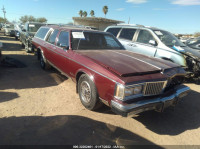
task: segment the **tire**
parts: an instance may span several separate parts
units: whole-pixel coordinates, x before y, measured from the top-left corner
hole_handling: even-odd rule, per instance
[[[25,49],[27,53],[31,53],[32,51],[32,49],[31,51],[28,43],[27,40],[25,44]]]
[[[81,75],[80,79],[79,77],[78,86],[78,91],[81,102],[86,109],[93,111],[99,109],[103,104],[100,102],[96,87],[95,88],[95,84],[90,80],[88,76],[84,74],[85,75]],[[87,96],[86,94],[87,92]]]
[[[25,44],[24,46],[23,41],[21,44],[22,48],[25,48]]]
[[[47,70],[51,68],[51,66],[45,59],[42,53],[40,51],[39,62],[40,60],[40,65],[43,70]]]

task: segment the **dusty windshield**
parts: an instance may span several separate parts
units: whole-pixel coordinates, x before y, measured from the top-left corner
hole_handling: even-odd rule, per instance
[[[29,32],[37,32],[40,27],[44,25],[45,24],[29,24]]]
[[[112,49],[119,50],[124,49],[122,45],[111,35],[102,33],[94,32],[90,32],[86,31],[82,32],[78,31],[73,31],[72,34],[72,48],[75,50],[100,50],[98,49],[105,50]]]
[[[171,47],[176,46],[185,47],[185,45],[180,41],[172,34],[166,31],[158,30],[154,30],[155,33],[166,46]]]
[[[14,25],[9,25],[5,27],[8,28],[13,29],[14,27]]]

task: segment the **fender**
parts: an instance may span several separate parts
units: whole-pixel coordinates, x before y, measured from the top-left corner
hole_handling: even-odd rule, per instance
[[[95,85],[96,86],[95,80],[94,79],[94,75],[92,73],[85,69],[79,69],[75,74],[75,80],[71,79],[76,83],[76,91],[78,94],[78,81],[80,77],[82,74],[86,74]],[[98,93],[98,90],[97,91]]]
[[[176,54],[172,54],[171,52],[160,50],[162,51],[158,50],[155,56],[155,57],[163,59],[170,60],[173,62],[182,66],[185,67],[187,66],[186,61],[183,55],[181,54],[182,55]]]
[[[87,75],[88,75],[89,78],[95,83],[94,79],[94,75],[89,71],[85,69],[80,69],[75,73],[76,83],[77,83],[81,73],[82,75],[83,73]]]

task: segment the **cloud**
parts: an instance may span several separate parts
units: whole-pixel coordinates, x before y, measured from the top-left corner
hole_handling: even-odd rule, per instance
[[[139,4],[146,3],[148,1],[146,0],[126,0],[127,3]]]
[[[186,6],[189,5],[200,5],[200,0],[173,0],[172,3],[173,4]]]
[[[115,10],[119,11],[123,11],[125,9],[123,8],[119,8]]]

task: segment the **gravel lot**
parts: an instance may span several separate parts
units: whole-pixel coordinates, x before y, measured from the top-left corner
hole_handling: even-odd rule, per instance
[[[96,112],[88,111],[82,106],[78,96],[75,91],[75,85],[72,81],[53,69],[44,72],[40,67],[36,57],[32,54],[27,54],[21,47],[20,42],[10,37],[5,37],[1,32],[0,37],[0,42],[3,42],[4,46],[2,53],[6,56],[17,59],[26,65],[22,68],[0,67],[0,145],[13,144],[28,145],[26,144],[48,145],[52,144],[56,145],[63,144],[96,144],[100,145],[105,144],[155,144],[159,146],[168,145],[200,145],[200,86],[192,84],[187,84],[192,90],[189,96],[186,97],[174,108],[167,109],[164,113],[149,112],[143,113],[133,118],[124,118],[111,112],[109,108],[105,107]]]

